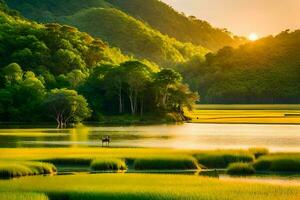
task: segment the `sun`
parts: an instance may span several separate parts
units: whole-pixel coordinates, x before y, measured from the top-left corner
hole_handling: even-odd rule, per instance
[[[250,41],[254,41],[258,40],[259,37],[258,36],[256,33],[252,33],[250,34],[249,34],[248,38]]]

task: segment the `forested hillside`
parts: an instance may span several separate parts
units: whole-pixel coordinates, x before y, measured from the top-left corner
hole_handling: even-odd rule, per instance
[[[254,42],[243,45],[236,49],[228,47],[222,49],[215,54],[207,54],[205,63],[200,59],[195,58],[179,67],[193,89],[198,90],[202,97],[202,102],[213,103],[300,103],[300,30],[292,32],[285,31],[274,37],[271,36]]]
[[[161,1],[155,0],[106,0],[111,4],[136,18],[141,20],[148,24],[155,29],[160,31],[160,32],[176,39],[182,42],[190,42],[196,45],[200,45],[213,51],[219,50],[221,48],[225,46],[230,46],[235,47],[246,42],[246,39],[241,37],[236,36],[225,29],[221,29],[212,27],[208,22],[198,19],[193,16],[188,17],[180,13]]]
[[[162,34],[145,23],[134,18],[122,11],[116,8],[111,4],[104,0],[87,0],[83,1],[77,0],[72,1],[68,0],[44,0],[40,1],[30,0],[26,1],[14,0],[7,0],[7,3],[13,8],[17,9],[25,16],[31,19],[37,20],[41,22],[57,22],[74,26],[80,29],[79,30],[87,32],[93,36],[101,38],[112,46],[120,48],[125,53],[141,59],[146,59],[156,63],[161,66],[168,67],[174,67],[177,63],[185,62],[196,55],[204,56],[205,54],[209,52],[206,48],[188,43],[181,42]]]
[[[170,69],[161,69],[147,61],[142,61],[123,55],[119,49],[111,48],[100,39],[95,39],[86,33],[81,32],[70,26],[55,24],[40,24],[23,18],[0,2],[0,55],[1,59],[0,68],[0,121],[13,122],[47,122],[56,121],[60,128],[64,127],[71,122],[79,122],[86,119],[96,121],[102,120],[104,115],[129,115],[135,118],[144,119],[141,117],[156,113],[156,119],[163,120],[167,119],[172,121],[183,120],[183,107],[190,107],[198,98],[197,94],[190,91],[187,85],[183,84],[181,75]]]

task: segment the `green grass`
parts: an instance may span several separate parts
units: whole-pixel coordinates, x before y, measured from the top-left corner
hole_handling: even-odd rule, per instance
[[[196,154],[195,157],[201,165],[203,165],[208,168],[215,168],[213,169],[219,168],[219,169],[223,168],[227,168],[229,164],[238,162],[242,162],[249,163],[254,161],[254,155],[247,151],[222,151],[220,150],[218,151],[205,152],[198,154]]]
[[[277,154],[273,155],[264,156],[258,159],[254,164],[254,168],[258,171],[262,171],[279,172],[300,172],[300,155],[298,154],[295,155],[291,154]]]
[[[46,174],[51,174],[56,172],[56,167],[52,164],[48,163],[34,162],[19,162],[13,163],[7,162],[9,163],[0,163],[0,178],[11,178],[25,176],[37,175]]]
[[[192,157],[186,156],[173,157],[169,156],[170,157],[165,157],[161,157],[143,158],[135,159],[133,165],[133,166],[135,170],[194,170],[199,168],[197,161],[197,160]]]
[[[234,124],[238,123],[251,124],[300,124],[300,105],[238,105],[232,104],[234,105],[197,105],[194,111],[188,114],[191,119],[191,122],[198,123],[230,123]]]
[[[34,192],[47,194],[51,200],[59,200],[61,199],[76,200],[86,199],[91,200],[101,199],[124,200],[128,199],[155,200],[161,199],[166,200],[178,200],[182,199],[197,200],[249,200],[253,199],[258,200],[295,200],[299,199],[300,193],[300,187],[291,185],[287,186],[282,185],[247,182],[236,180],[221,180],[194,176],[178,175],[164,175],[142,174],[101,174],[87,175],[79,174],[81,175],[67,176],[41,177],[29,177],[8,182],[6,181],[0,181],[0,191],[11,192]]]
[[[95,159],[97,160],[93,160],[91,164],[91,170],[94,171],[123,171],[127,169],[127,167],[125,161],[120,159]]]
[[[233,175],[242,175],[240,176],[247,175],[251,175],[255,174],[255,170],[253,166],[251,164],[247,163],[233,163],[229,165],[226,172],[228,173],[226,174]]]
[[[41,194],[29,192],[0,192],[0,199],[3,200],[49,200],[48,196],[44,194]]]
[[[249,151],[251,153],[255,156],[256,159],[262,156],[268,155],[269,154],[269,150],[265,148],[250,148]]]

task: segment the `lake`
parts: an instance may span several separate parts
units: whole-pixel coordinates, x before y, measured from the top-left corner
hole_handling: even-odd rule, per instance
[[[10,148],[29,147],[33,148],[44,147],[68,147],[72,148],[81,147],[94,147],[101,146],[100,138],[105,135],[111,136],[112,140],[111,147],[134,147],[157,148],[197,149],[236,149],[252,147],[264,147],[268,148],[272,151],[283,151],[287,152],[296,151],[300,151],[300,125],[259,125],[249,124],[245,125],[241,124],[191,124],[175,125],[134,126],[117,127],[87,126],[78,128],[61,130],[53,128],[14,128],[0,129],[0,148]]]

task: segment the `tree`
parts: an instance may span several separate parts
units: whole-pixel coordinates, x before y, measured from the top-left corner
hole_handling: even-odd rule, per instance
[[[125,82],[127,85],[127,92],[130,102],[131,113],[134,115],[137,111],[138,107],[138,98],[140,99],[141,113],[142,116],[143,112],[143,106],[144,96],[143,92],[146,90],[147,86],[150,82],[151,78],[151,73],[150,68],[146,65],[138,61],[130,61],[123,63],[120,67],[124,69],[125,73]]]
[[[123,96],[124,78],[125,73],[122,67],[113,67],[112,65],[112,67],[106,75],[104,79],[104,84],[107,92],[118,96],[119,106],[119,113],[122,114],[124,109],[123,100]]]
[[[56,120],[58,126],[56,127],[61,128],[65,128],[68,124],[70,122],[80,122],[85,119],[89,118],[91,115],[91,111],[85,98],[77,93],[77,92],[73,90],[63,89],[53,89],[47,97],[44,102],[44,105],[48,112],[50,116]]]
[[[81,70],[75,69],[77,70],[74,70],[67,74],[67,78],[71,87],[71,88],[76,89],[87,77],[86,73],[85,75]]]
[[[155,85],[157,89],[157,101],[158,107],[161,107],[166,108],[169,94],[169,89],[178,83],[182,80],[182,78],[180,74],[172,69],[163,69],[155,75]]]
[[[20,66],[16,63],[12,63],[7,66],[3,68],[3,72],[6,84],[7,85],[11,85],[18,82],[22,80],[23,74],[23,72]]]

